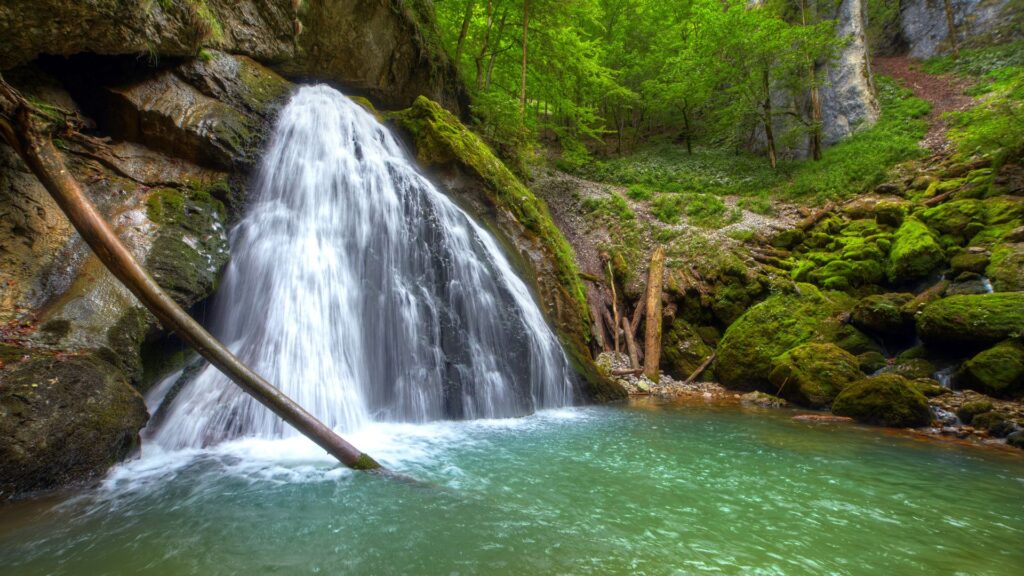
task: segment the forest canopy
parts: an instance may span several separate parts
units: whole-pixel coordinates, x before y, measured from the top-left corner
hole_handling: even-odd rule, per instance
[[[474,97],[473,116],[502,154],[517,159],[537,138],[559,143],[565,163],[584,163],[590,151],[598,149],[619,153],[655,136],[669,136],[692,152],[694,146],[759,150],[775,166],[780,142],[816,158],[821,156],[821,112],[817,93],[823,82],[823,71],[848,39],[836,35],[837,0],[454,0],[436,0],[435,5],[446,48],[457,63]]]

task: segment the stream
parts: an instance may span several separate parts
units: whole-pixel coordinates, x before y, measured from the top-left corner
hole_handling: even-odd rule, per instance
[[[100,487],[61,501],[27,502],[0,508],[0,562],[6,574],[479,574],[937,574],[1018,575],[1024,555],[1024,461],[1014,454],[928,441],[850,424],[814,424],[792,421],[790,411],[723,407],[683,407],[647,402],[621,406],[547,410],[525,418],[407,424],[375,423],[350,437],[388,466],[426,482],[415,486],[343,469],[302,437],[236,440],[205,450],[147,450],[143,458],[116,467]]]

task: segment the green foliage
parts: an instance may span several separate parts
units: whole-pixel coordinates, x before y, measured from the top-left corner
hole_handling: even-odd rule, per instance
[[[608,196],[599,198],[592,197],[583,200],[583,209],[589,213],[599,213],[605,216],[619,220],[631,220],[635,218],[635,214],[625,199],[617,193],[612,192]]]

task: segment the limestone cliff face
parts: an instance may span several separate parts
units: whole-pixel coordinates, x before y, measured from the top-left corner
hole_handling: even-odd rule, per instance
[[[8,0],[0,5],[0,71],[33,61],[43,54],[67,56],[83,53],[110,55],[137,54],[154,60],[171,57],[193,57],[204,47],[249,57],[272,68],[297,78],[327,81],[369,96],[387,107],[408,107],[419,94],[429,96],[457,114],[462,112],[468,100],[455,68],[440,47],[431,8],[426,0],[342,0],[328,1],[278,0],[30,0]]]
[[[835,15],[838,36],[847,40],[837,60],[826,67],[827,83],[821,88],[821,104],[823,128],[823,144],[832,145],[853,133],[859,127],[874,124],[879,117],[879,106],[873,86],[869,52],[865,32],[865,2],[861,0],[842,0]]]
[[[943,0],[905,0],[901,2],[900,27],[903,42],[907,45],[910,56],[921,59],[929,58],[950,51],[949,29]],[[1019,27],[1015,33],[1012,24],[1021,9],[1010,0],[952,0],[954,23],[960,43],[986,37],[997,41],[1001,36],[1020,35]]]

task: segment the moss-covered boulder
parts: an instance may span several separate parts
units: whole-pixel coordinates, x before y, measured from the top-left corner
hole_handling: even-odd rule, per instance
[[[686,379],[693,373],[714,353],[714,349],[707,345],[694,328],[681,319],[676,318],[663,328],[661,365],[662,369],[676,379]],[[706,380],[714,380],[713,370],[705,370],[700,377]]]
[[[832,405],[832,412],[838,415],[851,417],[861,422],[894,427],[916,427],[928,425],[932,420],[932,412],[926,397],[918,391],[903,377],[891,374],[885,374],[860,380],[849,385],[836,397]]]
[[[923,223],[913,218],[907,218],[895,234],[893,244],[890,251],[887,272],[888,280],[895,285],[903,285],[922,280],[936,273],[945,264],[945,255],[933,232]]]
[[[898,358],[887,371],[904,377],[910,380],[931,378],[936,371],[934,364],[925,358]]]
[[[588,347],[590,322],[584,287],[579,277],[572,248],[552,220],[546,205],[529,190],[493,153],[485,143],[442,106],[424,97],[419,97],[410,108],[386,115],[405,132],[415,149],[418,162],[433,175],[450,195],[488,226],[508,249],[521,273],[534,282],[544,311],[559,335],[574,366],[587,382],[587,396],[599,400],[610,400],[625,397],[625,391],[602,376],[596,370]]]
[[[857,355],[859,368],[866,374],[872,374],[883,368],[887,365],[887,359],[881,352],[873,351],[869,351]]]
[[[55,488],[95,478],[138,447],[140,430],[149,418],[143,400],[116,368],[94,357],[73,357],[67,359],[41,358],[18,364],[0,371],[0,449],[0,499],[28,492]]]
[[[796,404],[814,408],[827,407],[832,401],[849,383],[863,378],[864,374],[859,367],[859,361],[855,356],[833,344],[807,343],[792,349],[774,359],[769,379],[781,396]]]
[[[959,386],[1000,398],[1019,398],[1024,396],[1024,344],[1019,340],[1008,340],[976,355],[964,363],[957,380]]]
[[[957,412],[957,417],[966,424],[972,424],[975,416],[993,411],[993,403],[989,400],[982,400],[975,400],[967,402],[961,405]]]
[[[913,295],[908,293],[891,293],[865,297],[858,302],[851,313],[851,322],[859,328],[875,334],[888,335],[905,335],[913,332],[913,322],[904,314],[903,307],[913,299]]]
[[[919,315],[917,323],[919,335],[926,344],[941,346],[964,346],[974,348],[990,346],[1006,339],[1024,334],[1024,292],[1011,293],[951,296],[928,304]]]
[[[969,199],[946,202],[920,212],[917,217],[930,228],[942,235],[948,235],[957,244],[963,245],[984,227],[985,217],[985,208],[983,203],[978,200]]]
[[[984,273],[990,262],[990,255],[983,252],[964,252],[953,256],[950,260],[950,265],[953,275],[956,276],[964,272],[973,273]]]
[[[998,438],[1006,437],[1009,433],[1013,432],[1016,427],[1011,417],[1007,414],[992,410],[972,417],[971,425],[978,429],[986,430],[991,435]]]
[[[794,292],[777,294],[751,308],[727,329],[718,347],[715,368],[720,381],[727,387],[742,390],[761,390],[775,392],[771,387],[772,359],[802,344],[810,342],[832,342],[841,325],[839,316],[851,303],[845,295],[837,293],[823,293],[810,284],[798,284]]]
[[[1024,291],[1024,242],[1001,244],[993,248],[990,261],[984,271],[990,280],[994,291],[999,292],[1005,292]]]

